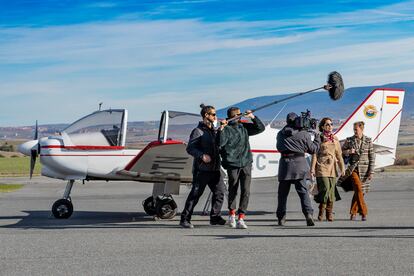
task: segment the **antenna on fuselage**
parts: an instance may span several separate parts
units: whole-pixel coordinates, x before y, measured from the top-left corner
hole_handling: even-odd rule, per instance
[[[99,105],[99,109],[97,110],[101,111],[101,107],[103,103],[104,102],[100,102]]]

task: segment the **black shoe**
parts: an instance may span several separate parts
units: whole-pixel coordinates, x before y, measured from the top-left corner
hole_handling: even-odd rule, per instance
[[[312,215],[308,214],[306,217],[306,222],[307,226],[315,226],[315,224],[313,220]]]
[[[225,225],[226,221],[225,219],[224,219],[220,216],[216,216],[214,217],[210,217],[210,224],[213,225]]]
[[[180,224],[179,224],[182,228],[193,229],[194,227],[189,221],[183,220],[185,221],[180,221]]]
[[[280,226],[284,226],[286,222],[286,216],[281,217],[283,218],[278,218],[278,225]]]

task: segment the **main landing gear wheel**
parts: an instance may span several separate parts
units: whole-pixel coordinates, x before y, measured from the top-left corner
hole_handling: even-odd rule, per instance
[[[156,216],[162,219],[170,219],[174,218],[177,212],[177,205],[175,201],[171,198],[169,197],[167,198],[157,199],[156,206]]]
[[[59,199],[53,204],[52,208],[52,212],[55,218],[60,219],[66,219],[70,217],[72,215],[73,211],[73,207],[72,202],[68,199]]]
[[[152,195],[142,202],[144,210],[148,215],[153,216],[156,214],[156,205],[155,200]]]

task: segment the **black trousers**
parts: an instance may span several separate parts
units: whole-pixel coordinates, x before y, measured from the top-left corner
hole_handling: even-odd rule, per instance
[[[228,179],[228,192],[229,190],[228,199],[228,206],[229,210],[232,209],[236,209],[236,200],[238,188],[240,185],[240,199],[238,211],[239,215],[240,213],[244,214],[246,213],[249,201],[250,193],[251,175],[252,165],[250,164],[242,168],[235,168],[227,169]]]
[[[279,181],[278,194],[278,204],[276,214],[279,219],[283,218],[286,214],[287,199],[290,189],[291,185],[294,184],[297,192],[300,198],[301,205],[303,214],[306,216],[308,214],[313,215],[313,210],[309,196],[308,191],[308,186],[305,179],[297,179],[295,180],[287,180]]]
[[[192,188],[187,198],[184,209],[181,215],[181,221],[190,221],[195,207],[197,204],[204,191],[207,184],[212,192],[212,206],[210,214],[210,217],[220,216],[224,198],[225,191],[225,187],[223,179],[221,175],[220,171],[213,171],[209,172],[203,171],[198,171],[194,176]]]

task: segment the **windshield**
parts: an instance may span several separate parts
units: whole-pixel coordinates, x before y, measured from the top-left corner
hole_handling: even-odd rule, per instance
[[[74,145],[108,146],[124,146],[123,135],[124,131],[123,130],[125,127],[122,122],[126,121],[126,110],[121,110],[108,110],[98,111],[84,117],[75,122],[63,130],[69,137]]]

